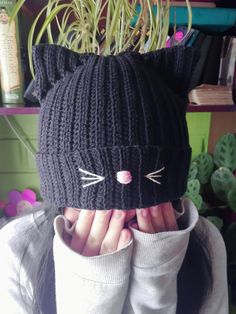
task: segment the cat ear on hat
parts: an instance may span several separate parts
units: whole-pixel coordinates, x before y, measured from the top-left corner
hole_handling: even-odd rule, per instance
[[[89,54],[80,54],[70,50],[64,47],[56,45],[44,44],[40,44],[33,47],[33,62],[35,73],[35,90],[37,98],[41,101],[43,97],[45,97],[48,92],[56,82],[64,78],[67,72],[74,72],[79,65],[83,64]]]
[[[174,92],[183,97],[186,98],[189,92],[191,78],[197,63],[200,57],[200,52],[198,49],[191,47],[180,46],[176,46],[172,48],[165,48],[155,51],[149,52],[143,55],[146,62],[156,69],[158,76],[166,82],[166,83]]]

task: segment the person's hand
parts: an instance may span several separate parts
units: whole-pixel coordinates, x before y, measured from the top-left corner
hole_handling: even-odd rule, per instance
[[[143,232],[150,233],[156,233],[164,231],[173,231],[178,230],[178,226],[176,220],[174,212],[174,210],[171,203],[169,202],[167,203],[163,203],[159,205],[148,208],[138,209],[136,209],[137,223],[131,224],[131,226]]]
[[[124,228],[124,224],[135,215],[135,210],[126,211],[120,210],[78,210],[71,208],[65,208],[64,215],[72,224],[77,220],[72,237],[69,242],[67,238],[67,244],[75,251],[85,256],[95,256],[113,252],[122,248],[130,242],[132,235],[129,229]]]

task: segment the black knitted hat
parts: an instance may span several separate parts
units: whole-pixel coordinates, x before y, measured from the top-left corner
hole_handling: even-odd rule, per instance
[[[93,54],[79,54],[62,47],[54,45],[39,45],[34,47],[33,57],[36,74],[36,92],[41,104],[39,120],[39,130],[37,164],[41,182],[41,194],[44,199],[52,202],[61,207],[65,206],[86,209],[127,209],[148,207],[163,202],[177,199],[183,195],[186,189],[187,177],[191,155],[186,120],[187,97],[189,80],[199,56],[197,51],[188,47],[174,47],[144,54],[129,52],[113,56],[100,56]]]

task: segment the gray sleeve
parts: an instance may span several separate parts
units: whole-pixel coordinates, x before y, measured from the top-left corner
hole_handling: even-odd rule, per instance
[[[18,231],[21,226],[24,231],[24,227],[20,221],[16,220],[4,226],[0,231],[0,312],[15,314],[33,314],[31,306],[32,302],[32,297],[33,288],[29,279],[28,276],[26,265],[21,265],[21,261],[26,248],[24,241],[23,234]],[[32,254],[27,250],[26,260],[32,261]],[[26,227],[29,219],[24,220]],[[19,237],[15,237],[16,233]]]
[[[177,275],[184,259],[188,244],[190,231],[195,227],[199,217],[198,212],[189,207],[189,202],[185,200],[185,212],[182,218],[185,220],[186,228],[182,230],[164,232],[152,234],[144,233],[130,227],[132,231],[134,239],[133,255],[131,265],[132,265],[130,279],[129,293],[126,299],[122,314],[175,314],[177,303]]]
[[[198,212],[190,200],[185,199],[182,203],[184,210],[184,214],[181,219],[184,221],[185,228],[178,231],[168,232],[164,232],[153,234],[147,234],[131,228],[134,238],[133,257],[132,255],[129,292],[126,299],[123,314],[175,314],[177,303],[177,275],[184,259],[188,244],[190,231],[196,226],[199,232],[204,228],[202,231],[206,232],[209,243],[209,247],[211,255],[213,278],[213,289],[212,293],[207,299],[205,304],[202,309],[200,314],[213,314],[217,313],[224,314],[229,314],[227,278],[227,262],[225,245],[222,236],[216,227],[210,222],[201,216],[199,220]]]
[[[123,249],[112,253],[90,257],[84,256],[70,249],[63,241],[62,234],[65,222],[63,216],[57,216],[54,222],[54,227],[55,233],[53,247],[55,270],[55,278],[56,298],[57,314],[62,314],[66,313],[75,314],[121,314],[128,289],[133,241],[132,239]]]

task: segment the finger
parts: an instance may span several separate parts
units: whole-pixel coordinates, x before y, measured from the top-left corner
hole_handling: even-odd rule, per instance
[[[155,233],[154,229],[151,222],[151,218],[150,216],[149,209],[147,208],[141,208],[143,209],[138,209],[136,210],[137,218],[137,222],[139,230],[148,233]]]
[[[137,223],[134,223],[130,225],[132,226],[130,227],[134,227],[133,228],[138,230],[138,224]]]
[[[84,247],[82,253],[82,255],[87,256],[92,256],[99,255],[100,248],[107,231],[109,224],[110,217],[112,213],[112,210],[96,210],[96,213],[92,224],[91,229]]]
[[[175,213],[174,215],[174,210],[171,203],[169,202],[167,203],[162,203],[161,205],[163,217],[165,222],[167,232],[168,231],[174,231],[178,230],[178,226],[176,220]]]
[[[89,210],[81,210],[81,211],[73,232],[70,246],[73,250],[79,253],[81,253],[85,244],[90,231],[93,220],[95,215],[95,211]]]
[[[135,209],[131,209],[127,211],[126,212],[125,222],[127,222],[133,218],[136,214],[136,210]]]
[[[162,213],[162,209],[160,205],[158,205],[150,207],[151,218],[152,224],[156,233],[158,232],[162,232],[166,230],[166,228],[164,218]]]
[[[64,210],[64,215],[71,223],[72,224],[76,221],[78,220],[80,211],[82,210],[70,207],[66,207]]]
[[[108,229],[101,246],[99,254],[101,255],[107,253],[116,251],[119,241],[122,230],[124,227],[125,219],[126,215],[125,211],[119,210],[113,210]]]
[[[118,250],[122,249],[125,245],[129,243],[132,237],[132,235],[129,229],[123,229],[120,235],[119,241],[117,246],[117,250]]]

